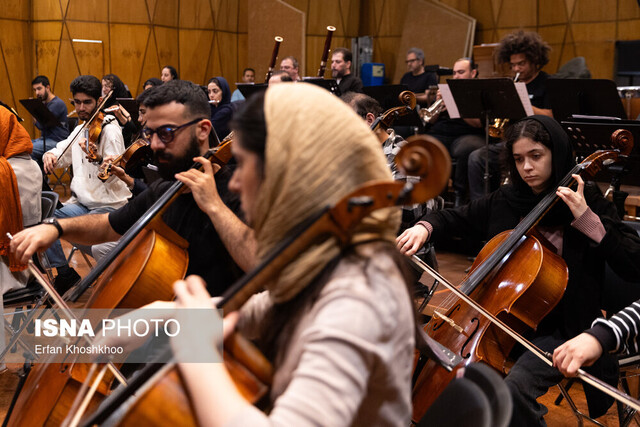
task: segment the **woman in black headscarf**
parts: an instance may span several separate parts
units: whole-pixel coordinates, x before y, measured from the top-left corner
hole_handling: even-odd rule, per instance
[[[607,201],[594,183],[584,183],[579,176],[575,176],[578,186],[576,191],[557,185],[575,164],[568,137],[556,121],[546,116],[532,116],[514,123],[506,132],[506,164],[510,174],[510,182],[493,193],[458,209],[448,209],[429,214],[415,226],[405,231],[397,240],[398,250],[410,256],[426,242],[452,236],[488,240],[503,231],[514,228],[548,193],[555,192],[560,199],[538,225],[538,230],[565,261],[569,269],[569,281],[563,298],[529,338],[541,349],[550,352],[565,341],[588,328],[593,320],[600,315],[600,302],[607,285],[602,280],[606,262],[623,278],[632,280],[640,275],[640,240],[633,231],[621,223],[613,204]],[[563,378],[555,368],[551,368],[528,351],[519,357],[506,379],[515,401],[513,425],[544,425],[543,415],[548,411],[535,400]],[[607,355],[592,367],[591,372],[613,384],[617,381],[617,366],[612,358]],[[604,414],[613,400],[607,399],[593,399],[595,390],[586,387],[590,412],[594,417]]]
[[[217,135],[220,140],[224,139],[230,132],[229,123],[233,115],[233,111],[230,100],[231,98],[231,93],[230,88],[226,80],[223,77],[219,76],[209,80],[207,87],[212,112],[211,117],[212,123]]]

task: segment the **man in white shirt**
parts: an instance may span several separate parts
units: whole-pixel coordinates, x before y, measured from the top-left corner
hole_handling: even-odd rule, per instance
[[[86,152],[81,148],[86,145],[85,135],[78,135],[82,130],[82,126],[78,125],[66,140],[60,141],[55,147],[44,154],[43,159],[45,172],[50,173],[57,167],[73,166],[73,177],[71,183],[71,192],[72,196],[62,208],[56,210],[55,218],[73,217],[89,213],[109,212],[123,206],[132,194],[125,184],[117,178],[112,177],[105,183],[97,178],[100,162],[94,163],[88,160]],[[70,86],[79,120],[88,121],[95,112],[100,101],[102,88],[100,80],[94,76],[86,75],[75,78]],[[124,152],[124,143],[120,126],[114,116],[106,115],[102,125],[102,130],[95,146],[97,157],[102,158],[108,156],[117,156]],[[57,268],[58,273],[55,284],[59,292],[63,293],[81,278],[67,263],[60,242],[58,241],[46,252],[52,266]]]

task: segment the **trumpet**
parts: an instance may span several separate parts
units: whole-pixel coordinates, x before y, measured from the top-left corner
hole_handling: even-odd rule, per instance
[[[504,135],[505,128],[509,122],[509,118],[496,118],[491,126],[489,126],[489,134],[491,137],[503,139]],[[513,79],[514,83],[518,81],[520,74],[518,71]]]
[[[419,113],[420,117],[425,125],[431,123],[446,107],[442,98],[435,102],[427,108],[420,108]]]

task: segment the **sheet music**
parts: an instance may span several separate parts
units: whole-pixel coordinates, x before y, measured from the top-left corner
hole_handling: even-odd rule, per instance
[[[534,114],[528,92],[526,88],[526,83],[517,82],[513,84],[515,84],[516,90],[523,105],[526,115],[530,116]]]
[[[447,109],[448,114],[451,119],[460,118],[460,114],[449,87],[448,84],[439,84],[438,86],[443,100]]]

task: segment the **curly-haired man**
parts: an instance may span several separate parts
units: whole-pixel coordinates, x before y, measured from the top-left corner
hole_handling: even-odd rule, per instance
[[[549,57],[550,47],[541,37],[537,32],[526,32],[521,30],[516,32],[508,34],[501,40],[495,53],[497,58],[500,63],[509,63],[512,70],[518,77],[518,81],[526,84],[533,108],[534,114],[541,114],[552,116],[552,113],[548,106],[546,99],[546,94],[545,83],[548,78],[548,74],[541,70],[549,61]]]

